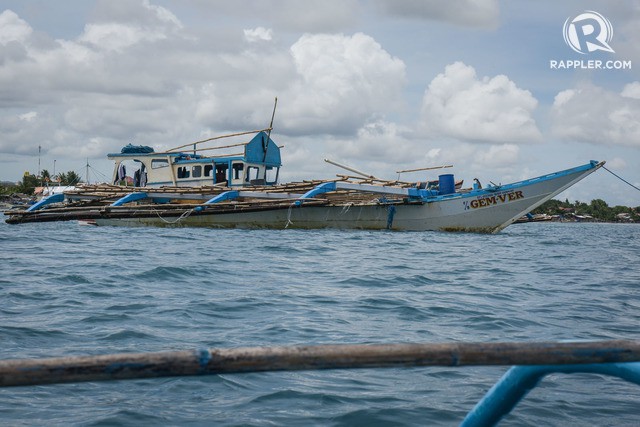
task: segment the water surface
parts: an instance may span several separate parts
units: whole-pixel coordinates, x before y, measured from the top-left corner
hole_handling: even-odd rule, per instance
[[[316,230],[231,230],[86,227],[74,222],[10,225],[0,225],[1,272],[0,279],[0,359],[179,350],[195,348],[350,343],[449,342],[640,339],[640,225],[543,223],[514,225],[496,235],[425,232],[387,232]],[[508,367],[444,367],[262,373],[38,386],[0,389],[0,416],[6,425],[209,425],[296,426],[457,425]],[[615,378],[582,374],[549,376],[500,424],[505,426],[576,425],[640,425],[640,387]]]

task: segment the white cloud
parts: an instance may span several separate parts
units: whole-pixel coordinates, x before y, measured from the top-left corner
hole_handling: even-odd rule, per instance
[[[103,1],[96,6],[97,22],[86,25],[83,34],[78,38],[78,42],[89,44],[100,50],[110,50],[119,51],[144,42],[153,42],[166,39],[172,34],[176,34],[184,27],[179,19],[166,8],[150,4],[149,0],[143,0],[139,2],[123,0],[111,0],[107,2]]]
[[[368,34],[305,34],[289,46],[273,40],[273,30],[262,27],[228,33],[224,48],[211,48],[205,37],[194,37],[170,11],[144,1],[99,1],[82,33],[75,38],[36,43],[30,26],[11,11],[2,12],[2,40],[12,40],[12,63],[0,61],[0,107],[13,115],[0,121],[2,149],[8,152],[22,152],[24,140],[39,141],[45,150],[57,150],[58,155],[78,156],[90,141],[102,141],[100,147],[114,149],[126,142],[173,146],[192,139],[200,133],[218,134],[230,131],[265,128],[268,124],[275,95],[281,101],[275,118],[278,132],[299,135],[319,134],[354,135],[375,116],[381,116],[400,105],[405,78],[405,65],[400,59],[393,57]],[[263,40],[271,43],[242,43],[246,40]],[[20,130],[17,121],[31,125]],[[315,5],[329,14],[329,7]]]
[[[606,145],[622,145],[634,147],[640,147],[640,97],[636,97],[638,93],[638,87],[635,82],[626,86],[620,94],[612,92],[591,84],[584,84],[574,89],[570,89],[559,92],[555,98],[551,113],[553,121],[553,134],[566,140]]]
[[[614,158],[609,160],[607,160],[607,167],[608,167],[615,170],[623,170],[627,168],[627,161],[624,159],[617,157]]]
[[[409,130],[401,128],[398,124],[379,119],[365,123],[352,137],[330,139],[327,143],[327,148],[331,154],[341,159],[356,159],[360,161],[380,161],[398,164],[415,161],[417,153],[422,156],[422,150],[416,150],[417,143],[407,138],[404,134]]]
[[[352,36],[320,34],[305,34],[290,48],[298,77],[286,93],[288,100],[285,108],[284,127],[295,133],[307,132],[324,133],[352,134],[373,116],[397,108],[401,101],[400,95],[405,83],[405,65],[400,59],[393,57],[387,52],[371,37],[358,32]]]
[[[273,31],[271,29],[267,29],[263,27],[258,27],[254,29],[245,29],[244,32],[245,39],[249,42],[268,41],[272,40],[273,35]]]
[[[611,8],[611,16],[607,15],[614,27],[614,31],[612,45],[616,52],[616,59],[627,60],[632,61],[634,70],[640,62],[640,46],[637,41],[638,35],[638,28],[640,28],[640,9],[637,2],[613,2],[607,5]]]
[[[0,13],[0,46],[8,41],[9,47],[0,50],[0,131],[2,138],[0,149],[6,153],[22,153],[30,151],[28,145],[42,145],[45,152],[54,150],[72,157],[86,152],[87,142],[97,135],[114,145],[144,132],[149,132],[148,138],[163,132],[167,136],[172,134],[172,128],[182,128],[180,117],[184,114],[189,115],[189,108],[176,108],[175,103],[180,100],[180,85],[175,83],[175,68],[162,53],[177,54],[179,45],[186,43],[179,33],[180,23],[167,10],[150,5],[148,1],[134,2],[103,2],[100,7],[117,9],[110,19],[122,17],[123,21],[107,20],[108,13],[102,15],[94,22],[86,24],[84,32],[74,40],[54,40],[34,31],[11,10]],[[166,119],[162,114],[175,114],[176,124]],[[161,44],[171,38],[175,45],[168,49]],[[138,21],[131,22],[131,13],[138,16]]]
[[[397,16],[414,19],[439,20],[465,26],[474,27],[496,28],[499,20],[499,5],[497,0],[454,0],[450,1],[432,0],[377,0],[377,2],[385,12]]]
[[[333,32],[350,27],[361,12],[358,0],[333,0],[311,1],[289,0],[281,0],[273,2],[266,2],[258,0],[258,3],[262,3],[262,7],[267,7],[271,10],[266,14],[274,21],[289,29],[308,32]]]
[[[621,96],[624,97],[629,98],[640,99],[640,82],[636,81],[628,84],[624,87],[622,93],[621,91]]]
[[[246,20],[248,15],[257,23],[267,23],[280,31],[306,32],[313,33],[331,33],[349,30],[363,16],[363,8],[360,0],[249,0],[220,1],[202,0],[188,0],[190,4],[198,9],[203,16],[224,16],[225,22],[239,18]],[[185,4],[187,0],[183,0]]]
[[[431,135],[449,137],[474,142],[503,143],[522,143],[541,141],[541,134],[537,127],[532,115],[538,103],[529,91],[518,88],[513,82],[503,75],[478,79],[474,68],[463,63],[457,62],[446,67],[445,72],[435,77],[424,94],[421,119],[424,130]]]
[[[80,42],[90,44],[101,50],[107,50],[120,51],[144,41],[150,42],[165,39],[166,35],[161,31],[151,31],[140,27],[119,23],[107,23],[103,24],[91,24],[86,26],[83,34],[79,39]]]
[[[248,49],[236,54],[223,54],[217,68],[226,67],[229,71],[225,78],[207,82],[201,86],[196,116],[200,122],[209,126],[226,128],[265,127],[268,123],[274,97],[278,97],[280,101],[276,117],[278,131],[292,135],[324,134],[343,135],[353,135],[374,117],[393,110],[401,104],[401,96],[405,81],[405,67],[402,61],[391,56],[371,37],[361,33],[357,33],[351,36],[339,34],[304,34],[288,50],[280,49],[275,45],[268,47],[269,51],[265,53],[264,44],[256,45],[250,44]]]
[[[140,0],[136,1],[126,0],[97,0],[93,13],[93,21],[97,23],[105,23],[118,22],[145,28],[163,28],[167,30],[178,30],[183,28],[181,21],[169,10],[161,6],[151,4],[149,0]]]
[[[14,41],[23,42],[31,35],[33,31],[29,24],[20,18],[17,14],[10,10],[4,10],[0,15],[0,44],[5,45],[5,46],[10,42]]]
[[[33,111],[30,111],[30,112],[19,115],[19,119],[24,120],[22,121],[30,122],[36,119],[37,115],[37,112]]]
[[[498,168],[511,167],[518,163],[519,157],[519,147],[512,144],[504,144],[500,145],[491,145],[488,150],[479,152],[478,155],[478,162],[484,167],[493,169]]]

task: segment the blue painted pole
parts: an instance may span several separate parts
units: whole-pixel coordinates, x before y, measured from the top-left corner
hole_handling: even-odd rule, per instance
[[[54,194],[44,198],[27,209],[27,212],[32,212],[40,209],[47,205],[54,203],[58,203],[63,201],[65,197],[63,193],[57,193],[59,194]]]
[[[461,424],[461,427],[477,427],[492,426],[496,424],[516,406],[520,400],[526,396],[539,382],[546,375],[552,373],[594,373],[618,377],[633,383],[640,385],[640,361],[630,363],[613,363],[591,364],[514,366],[491,388],[483,398],[467,415]]]
[[[111,204],[112,207],[116,207],[121,206],[127,203],[134,201],[142,200],[148,198],[148,194],[145,192],[133,192],[135,193],[130,193],[122,197],[116,201]]]
[[[529,391],[535,387],[544,375],[545,370],[535,366],[514,366],[507,371],[503,376],[487,393],[483,398],[467,415],[461,424],[461,427],[469,427],[492,426],[496,424],[504,416],[508,414]]]

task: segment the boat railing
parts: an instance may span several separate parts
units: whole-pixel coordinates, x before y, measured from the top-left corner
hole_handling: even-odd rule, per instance
[[[147,353],[127,353],[104,355],[64,357],[28,360],[22,359],[0,361],[0,386],[5,387],[77,382],[258,372],[302,370],[447,366],[512,366],[468,414],[460,425],[467,426],[487,426],[495,424],[515,407],[519,401],[549,373],[594,373],[615,376],[640,385],[640,341],[619,340],[612,341],[566,342],[496,343],[349,344],[279,347],[251,347],[227,349],[217,348],[196,350]]]

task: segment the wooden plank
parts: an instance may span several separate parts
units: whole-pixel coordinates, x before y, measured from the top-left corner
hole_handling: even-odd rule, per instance
[[[30,360],[0,360],[0,386],[16,386],[73,382],[233,373],[297,370],[398,367],[443,366],[589,364],[635,362],[640,361],[640,341],[612,341],[587,342],[481,343],[435,343],[419,344],[329,345],[282,347],[254,347],[227,349],[216,348],[203,350],[65,357]]]

